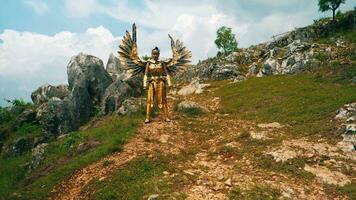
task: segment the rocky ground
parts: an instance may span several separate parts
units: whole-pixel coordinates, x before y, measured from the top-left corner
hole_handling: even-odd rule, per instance
[[[291,127],[277,122],[261,123],[239,119],[232,115],[220,113],[220,98],[214,95],[214,87],[204,86],[209,88],[200,94],[179,95],[174,92],[170,97],[170,108],[177,104],[178,110],[194,108],[202,109],[204,113],[196,117],[184,117],[180,111],[172,111],[172,122],[166,123],[159,117],[149,124],[141,124],[137,136],[126,143],[122,152],[110,155],[74,173],[69,179],[65,180],[53,189],[51,199],[88,199],[95,191],[87,183],[109,179],[115,171],[125,168],[125,164],[141,155],[153,159],[163,155],[170,155],[180,159],[170,159],[170,168],[162,173],[157,175],[159,180],[172,185],[174,189],[168,194],[161,193],[149,195],[148,199],[178,199],[182,198],[195,200],[202,199],[238,199],[256,194],[269,199],[346,199],[348,197],[328,191],[327,186],[343,186],[355,181],[356,155],[354,150],[355,140],[347,140],[349,148],[345,151],[344,145],[336,144],[330,144],[322,138],[312,137],[295,137],[291,139],[290,132]],[[355,109],[346,104],[339,112],[336,118],[348,119],[349,123],[354,114]],[[104,165],[109,161],[111,165]],[[288,166],[292,167],[288,171]]]

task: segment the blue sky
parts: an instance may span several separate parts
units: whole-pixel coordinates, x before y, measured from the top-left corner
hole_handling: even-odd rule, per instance
[[[310,24],[315,19],[325,16],[330,16],[331,12],[323,13],[318,12],[317,0],[193,0],[52,0],[2,0],[0,10],[0,105],[6,105],[2,98],[22,98],[30,102],[30,93],[44,83],[55,84],[63,84],[67,83],[66,66],[71,57],[81,52],[95,55],[102,59],[105,65],[110,53],[116,52],[120,39],[126,29],[130,29],[132,23],[136,22],[138,29],[138,39],[139,53],[143,55],[149,53],[152,47],[159,46],[162,51],[162,56],[167,57],[171,55],[167,33],[181,40],[192,50],[194,62],[215,55],[217,51],[214,42],[216,29],[223,25],[230,26],[236,35],[240,48],[266,41],[271,40],[270,36]],[[341,10],[352,10],[356,5],[356,0],[346,0],[346,4],[341,5]]]

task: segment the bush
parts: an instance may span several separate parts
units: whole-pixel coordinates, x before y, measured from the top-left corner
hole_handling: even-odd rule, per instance
[[[0,106],[0,124],[2,124],[6,122],[9,122],[12,118],[12,116],[10,112],[4,108],[1,108]]]

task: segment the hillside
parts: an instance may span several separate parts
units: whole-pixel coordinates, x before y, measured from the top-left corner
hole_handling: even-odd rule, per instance
[[[163,122],[162,117],[155,112],[156,117],[152,123],[144,124],[144,98],[140,78],[128,78],[115,56],[111,55],[105,69],[102,61],[96,57],[82,54],[73,57],[68,66],[68,85],[55,86],[47,85],[42,86],[32,94],[33,104],[13,100],[12,106],[0,109],[0,199],[219,199],[356,199],[356,193],[356,52],[355,10],[339,16],[335,33],[330,34],[330,21],[321,20],[310,26],[299,29],[281,36],[272,41],[236,51],[228,55],[221,55],[201,61],[179,77],[174,88],[168,93],[172,122]]]

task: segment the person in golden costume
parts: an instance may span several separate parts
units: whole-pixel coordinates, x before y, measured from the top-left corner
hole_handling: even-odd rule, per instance
[[[190,50],[189,52],[180,40],[174,41],[172,37],[168,35],[171,41],[172,54],[172,58],[165,60],[159,60],[160,52],[158,47],[153,48],[151,54],[151,59],[147,60],[148,61],[143,60],[138,56],[136,38],[136,27],[134,23],[132,29],[132,37],[127,30],[118,51],[121,64],[131,73],[131,77],[143,73],[143,85],[144,89],[147,89],[146,112],[146,116],[145,123],[149,123],[151,119],[151,114],[154,104],[157,104],[158,108],[163,111],[165,121],[169,122],[168,111],[167,96],[168,88],[172,86],[171,77],[184,70],[188,67],[192,56]]]

